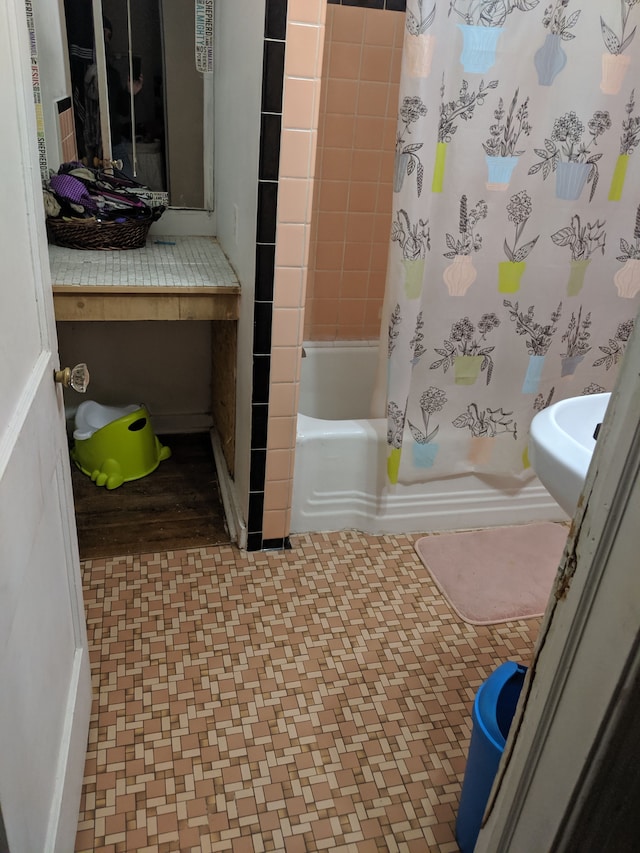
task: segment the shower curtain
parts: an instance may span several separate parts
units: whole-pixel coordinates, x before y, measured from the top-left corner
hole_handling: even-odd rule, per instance
[[[408,0],[396,143],[392,229],[382,326],[378,400],[386,398],[389,481],[409,483],[472,472],[516,485],[534,477],[527,456],[528,427],[536,412],[562,398],[611,390],[638,308],[640,285],[640,101],[640,0],[557,0],[546,5],[538,0]]]

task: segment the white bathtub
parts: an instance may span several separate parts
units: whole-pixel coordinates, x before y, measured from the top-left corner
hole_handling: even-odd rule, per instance
[[[376,369],[377,346],[358,342],[353,344],[326,345],[306,343],[302,369],[296,445],[291,533],[356,529],[373,534],[423,532],[496,526],[546,520],[563,520],[567,517],[537,479],[517,488],[498,489],[472,474],[419,484],[390,486],[386,479],[386,420],[367,418]]]

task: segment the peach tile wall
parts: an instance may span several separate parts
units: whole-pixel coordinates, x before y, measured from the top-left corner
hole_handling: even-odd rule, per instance
[[[305,340],[354,340],[377,339],[384,291],[391,218],[392,188],[398,94],[405,15],[393,12],[331,4],[327,9],[316,166],[316,175],[310,235],[311,239],[303,336]]]
[[[323,0],[289,0],[288,11],[277,220],[269,410],[262,538],[276,540],[289,535],[290,525],[301,349],[303,340],[377,339],[390,232],[393,165],[404,14],[330,4]]]
[[[313,177],[315,169],[318,119],[320,105],[326,0],[289,0],[285,57],[283,107],[278,194],[269,409],[263,519],[263,539],[278,539],[289,536],[299,377],[312,209]]]
[[[69,108],[58,114],[59,133],[61,150],[62,162],[71,162],[77,160],[77,153],[75,133],[72,108]]]

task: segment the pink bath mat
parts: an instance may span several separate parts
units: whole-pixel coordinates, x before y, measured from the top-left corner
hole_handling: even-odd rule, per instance
[[[465,621],[472,624],[492,624],[541,616],[545,611],[567,538],[568,529],[564,524],[550,523],[531,524],[427,536],[419,539],[415,546],[417,553],[451,607]]]

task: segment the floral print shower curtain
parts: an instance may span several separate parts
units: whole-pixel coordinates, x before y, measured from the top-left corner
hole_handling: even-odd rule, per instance
[[[378,387],[386,390],[389,481],[410,483],[471,472],[521,482],[533,477],[527,454],[529,423],[537,411],[562,398],[611,390],[636,317],[640,288],[640,115],[640,0],[556,0],[546,5],[537,0],[408,0],[395,160],[393,219],[381,340],[384,365]]]

